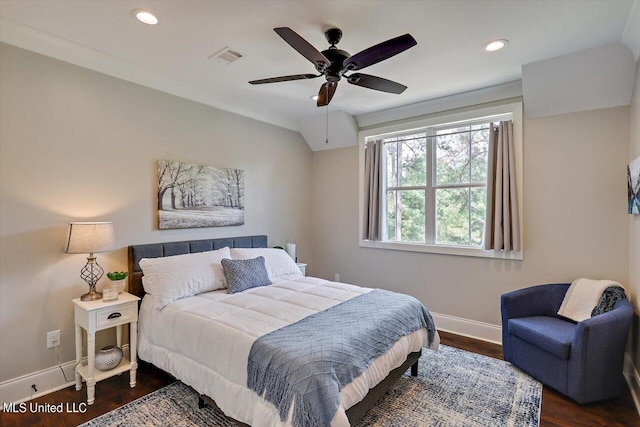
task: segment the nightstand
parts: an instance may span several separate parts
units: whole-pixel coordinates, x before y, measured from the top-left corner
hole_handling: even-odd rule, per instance
[[[87,385],[87,405],[93,405],[95,398],[95,383],[130,370],[130,387],[135,387],[136,383],[137,357],[136,353],[137,337],[138,303],[139,297],[124,292],[119,294],[117,300],[108,302],[102,300],[90,301],[82,301],[78,298],[73,300],[75,308],[75,329],[76,363],[75,374],[76,390],[81,390],[83,378]],[[130,360],[124,357],[118,366],[108,371],[97,371],[94,366],[95,354],[95,333],[115,326],[117,335],[117,346],[122,348],[122,325],[130,324],[129,342]],[[82,328],[87,332],[87,365],[82,365]]]
[[[307,264],[305,263],[296,263],[301,272],[303,276],[306,276],[306,268]]]

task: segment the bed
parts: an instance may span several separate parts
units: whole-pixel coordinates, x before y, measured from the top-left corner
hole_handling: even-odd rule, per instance
[[[143,298],[140,309],[138,352],[140,358],[171,374],[200,393],[200,403],[216,404],[226,415],[242,423],[255,426],[290,425],[293,408],[284,422],[275,407],[246,386],[248,346],[257,338],[288,324],[296,323],[311,314],[323,311],[371,291],[371,289],[309,277],[284,275],[273,280],[271,286],[253,289],[239,294],[227,294],[225,290],[218,290],[178,299],[160,310],[154,308],[154,296],[145,293],[142,283],[141,259],[157,258],[219,250],[221,248],[267,248],[267,235],[136,245],[129,247],[129,292]],[[355,424],[396,381],[411,367],[411,375],[417,376],[418,360],[427,341],[427,332],[422,328],[402,337],[384,354],[376,358],[366,370],[340,391],[340,406],[330,424],[337,427]],[[430,349],[437,349],[440,340],[435,330]]]

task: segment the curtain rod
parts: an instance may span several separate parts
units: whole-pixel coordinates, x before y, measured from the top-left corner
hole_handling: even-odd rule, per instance
[[[459,134],[464,133],[468,133],[485,130],[489,130],[491,128],[487,127],[488,128],[484,128],[469,130],[454,132],[444,134],[434,135],[427,135],[419,137],[413,138],[408,138],[400,140],[397,140],[398,137],[391,138],[388,140],[383,140],[385,144],[388,143],[392,143],[410,141],[419,140],[417,139],[435,138],[439,137]]]

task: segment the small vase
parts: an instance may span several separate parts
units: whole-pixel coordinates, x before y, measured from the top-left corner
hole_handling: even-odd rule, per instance
[[[106,346],[101,350],[97,352],[95,356],[94,363],[95,368],[101,371],[105,371],[110,370],[118,366],[123,358],[123,354],[122,350],[118,347],[114,346]]]
[[[115,287],[110,286],[103,288],[102,293],[103,301],[107,302],[112,301],[114,301],[118,299],[118,289]]]
[[[110,287],[114,287],[118,289],[118,294],[122,293],[124,290],[126,282],[124,281],[127,279],[122,279],[118,280],[111,280],[109,285]]]

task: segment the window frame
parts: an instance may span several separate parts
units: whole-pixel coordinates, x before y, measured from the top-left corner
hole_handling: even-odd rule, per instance
[[[431,115],[418,119],[401,120],[390,124],[370,127],[359,132],[359,247],[431,253],[478,257],[523,260],[523,251],[487,251],[477,247],[469,246],[436,244],[436,226],[435,213],[435,188],[449,188],[450,185],[438,185],[435,181],[435,156],[433,152],[434,140],[427,142],[427,159],[433,163],[427,169],[427,182],[425,187],[420,186],[425,192],[425,234],[426,242],[404,242],[387,240],[387,229],[383,226],[383,240],[377,241],[366,240],[362,238],[364,203],[364,152],[366,141],[374,137],[382,139],[409,133],[424,131],[426,127],[434,132],[438,128],[447,128],[462,122],[480,121],[511,114],[514,127],[514,142],[516,166],[516,182],[518,198],[520,232],[522,247],[524,247],[523,220],[523,133],[522,102],[512,102],[482,107],[470,107]],[[386,212],[387,189],[386,184],[381,199],[381,208],[380,217],[386,222]],[[470,188],[468,184],[464,184],[463,188]]]

